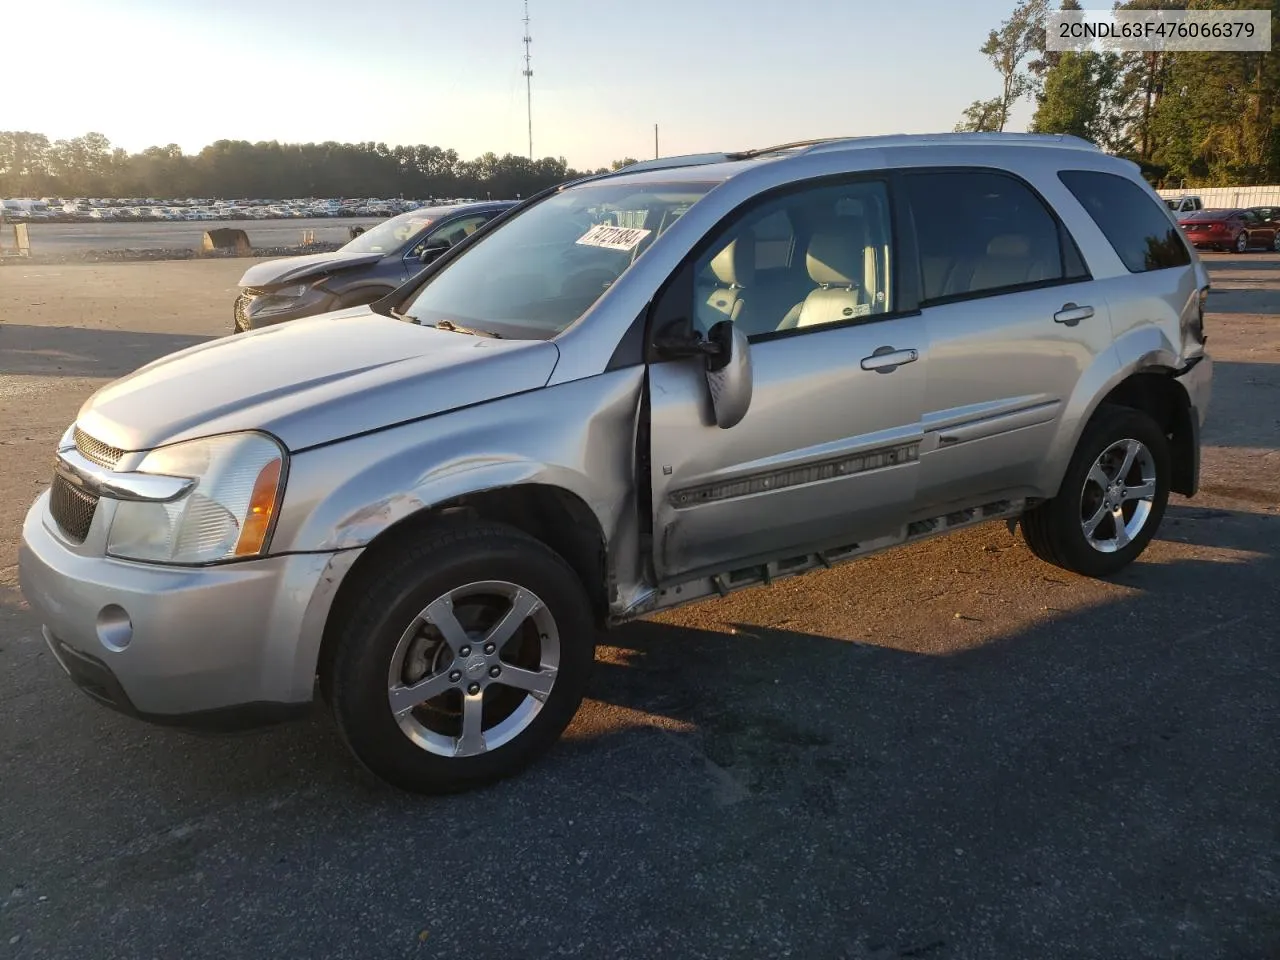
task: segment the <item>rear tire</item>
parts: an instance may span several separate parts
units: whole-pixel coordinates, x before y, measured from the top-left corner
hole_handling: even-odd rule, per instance
[[[1097,578],[1113,575],[1140,556],[1156,532],[1164,514],[1170,490],[1171,458],[1168,439],[1149,415],[1131,408],[1103,405],[1088,424],[1070,462],[1057,495],[1023,514],[1020,525],[1023,537],[1033,553],[1046,562],[1085,576]]]
[[[466,790],[513,775],[544,754],[568,726],[581,704],[594,660],[596,628],[591,603],[577,575],[556,552],[512,527],[486,522],[444,524],[383,557],[366,574],[360,599],[339,623],[321,672],[322,687],[344,741],[363,765],[380,779],[408,791],[430,794]]]

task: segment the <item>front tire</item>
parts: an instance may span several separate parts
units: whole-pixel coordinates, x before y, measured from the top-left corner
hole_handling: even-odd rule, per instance
[[[341,735],[356,757],[376,776],[399,788],[418,793],[446,793],[472,788],[515,774],[544,754],[572,721],[584,695],[594,658],[596,628],[591,605],[579,578],[558,554],[514,528],[492,523],[454,523],[427,532],[412,544],[381,558],[366,580],[367,588],[335,631],[333,648],[322,669],[321,682]]]
[[[1248,251],[1248,237],[1245,232],[1241,232],[1236,239],[1234,246],[1235,252],[1242,254]]]
[[[1026,512],[1021,519],[1021,532],[1030,549],[1044,561],[1085,576],[1099,578],[1115,574],[1140,556],[1158,529],[1166,507],[1170,490],[1171,458],[1168,439],[1151,417],[1133,408],[1103,405],[1085,430],[1065,474],[1058,495]]]

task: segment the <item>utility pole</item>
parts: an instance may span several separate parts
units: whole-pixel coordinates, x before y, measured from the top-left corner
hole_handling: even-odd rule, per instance
[[[658,124],[654,123],[654,139],[655,159],[659,159],[659,137]]]
[[[525,67],[523,74],[526,80],[529,151],[529,159],[532,164],[533,156],[532,122],[531,103],[531,80],[533,73],[531,67],[529,22],[528,0],[524,0],[524,34],[523,41],[525,49]]]

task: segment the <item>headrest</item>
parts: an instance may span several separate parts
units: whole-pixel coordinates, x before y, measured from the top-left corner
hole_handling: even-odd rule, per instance
[[[710,268],[718,281],[725,286],[739,286],[744,287],[750,285],[754,277],[756,254],[755,234],[749,230],[744,230],[719,253],[711,261]]]
[[[865,245],[856,239],[857,231],[843,231],[837,232],[820,231],[813,234],[807,250],[807,267],[810,276],[815,283],[826,285],[855,286],[861,283],[865,257]]]
[[[987,249],[987,254],[992,257],[1007,258],[1024,258],[1028,256],[1030,251],[1030,243],[1028,237],[1021,235],[1008,234],[995,236],[989,243]]]

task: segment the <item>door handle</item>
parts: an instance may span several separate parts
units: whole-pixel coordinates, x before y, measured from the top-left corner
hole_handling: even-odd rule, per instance
[[[872,355],[862,359],[861,364],[862,369],[882,373],[891,373],[899,366],[916,361],[918,357],[918,351],[914,349],[896,349],[890,346],[882,346],[874,351]]]
[[[1094,308],[1090,306],[1078,306],[1073,303],[1066,303],[1061,310],[1054,315],[1054,322],[1073,327],[1083,320],[1088,319],[1094,316]]]

